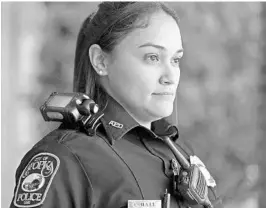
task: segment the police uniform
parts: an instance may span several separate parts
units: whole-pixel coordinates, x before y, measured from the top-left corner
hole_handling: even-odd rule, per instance
[[[113,99],[109,97],[108,104],[104,111],[104,115],[101,119],[102,125],[99,127],[95,136],[90,137],[76,128],[62,124],[59,128],[51,132],[34,146],[23,158],[16,172],[16,185],[12,202],[10,207],[21,207],[66,208],[116,208],[127,207],[129,200],[162,200],[166,189],[171,193],[171,208],[187,207],[181,203],[181,199],[173,196],[172,191],[172,180],[173,172],[169,161],[175,157],[166,144],[156,136],[157,127],[168,123],[163,119],[152,123],[152,131],[146,128],[141,126]],[[193,154],[192,150],[179,139],[175,139],[176,146],[186,158]],[[211,201],[217,199],[213,191],[209,191],[209,196]],[[203,207],[199,205],[190,207]],[[149,205],[142,204],[144,207]]]

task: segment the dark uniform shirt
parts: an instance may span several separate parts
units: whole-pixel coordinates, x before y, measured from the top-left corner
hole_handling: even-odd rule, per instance
[[[10,207],[21,207],[66,208],[116,208],[127,207],[128,200],[162,200],[166,189],[171,193],[171,208],[184,207],[178,197],[173,196],[172,191],[172,179],[173,173],[171,168],[170,161],[175,156],[163,141],[157,138],[156,133],[156,126],[165,125],[166,121],[163,119],[152,123],[152,131],[139,125],[114,99],[110,98],[107,106],[104,111],[104,116],[101,120],[103,125],[98,128],[97,135],[90,137],[84,133],[74,128],[70,128],[63,125],[49,134],[35,145],[23,158],[16,172],[16,185],[13,200]],[[193,154],[192,150],[185,145],[180,138],[175,141],[178,148],[186,158]],[[209,193],[211,200],[215,200],[215,196],[211,190]],[[190,207],[203,207],[198,205]]]

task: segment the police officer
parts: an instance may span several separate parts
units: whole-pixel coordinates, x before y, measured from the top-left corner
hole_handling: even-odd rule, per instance
[[[78,36],[75,58],[74,85],[74,91],[85,93],[97,103],[105,114],[101,119],[101,125],[97,130],[96,135],[92,137],[81,131],[75,125],[63,124],[40,141],[26,154],[16,172],[16,185],[11,207],[78,208],[161,207],[160,203],[167,201],[165,207],[203,207],[199,205],[188,205],[181,196],[173,194],[172,182],[173,172],[171,162],[175,156],[166,144],[157,136],[162,133],[162,127],[169,125],[164,118],[171,115],[180,75],[179,63],[183,53],[182,41],[177,17],[174,11],[164,4],[159,2],[104,2],[99,5],[97,13],[91,15],[84,21]],[[173,140],[181,153],[188,159],[194,152],[176,135]],[[214,188],[209,190],[209,200],[214,203],[217,198]],[[215,188],[215,183],[209,185]]]

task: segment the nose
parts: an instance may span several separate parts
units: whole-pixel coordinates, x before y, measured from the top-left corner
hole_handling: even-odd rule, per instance
[[[180,77],[180,69],[179,67],[167,66],[165,67],[164,68],[163,73],[159,80],[160,84],[165,85],[174,85],[178,86]]]

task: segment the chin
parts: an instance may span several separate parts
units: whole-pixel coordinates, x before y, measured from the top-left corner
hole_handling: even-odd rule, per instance
[[[155,106],[153,107],[152,112],[156,117],[161,118],[167,117],[171,115],[173,111],[173,104],[168,104],[170,105]],[[155,107],[157,108],[154,108]]]

